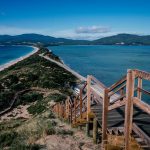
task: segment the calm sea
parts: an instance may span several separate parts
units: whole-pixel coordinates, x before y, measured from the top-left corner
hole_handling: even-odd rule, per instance
[[[16,59],[29,53],[34,50],[33,49],[32,47],[22,46],[0,46],[0,65],[2,65]]]
[[[150,46],[108,46],[103,45],[99,46],[61,46],[49,47],[56,55],[60,56],[60,57],[66,64],[79,73],[84,76],[91,75],[93,75],[105,84],[110,85],[117,81],[124,75],[127,73],[127,69],[133,69],[135,68],[143,70],[148,71],[150,72]]]
[[[102,82],[106,85],[109,86],[118,81],[121,77],[127,73],[127,69],[137,69],[144,70],[150,72],[150,46],[110,46],[101,45],[97,46],[61,46],[49,47],[50,51],[51,50],[63,60],[65,64],[66,64],[79,73],[84,76],[91,75],[93,75]],[[150,82],[144,81],[143,80],[143,85],[144,89],[150,91]],[[150,104],[150,97],[146,95],[142,95],[142,99],[148,103]]]

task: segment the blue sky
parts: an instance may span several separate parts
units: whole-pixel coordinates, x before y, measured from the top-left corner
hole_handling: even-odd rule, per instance
[[[12,35],[26,33],[37,33],[59,37],[63,37],[77,39],[88,39],[92,40],[97,38],[121,33],[128,33],[144,35],[150,34],[150,0],[0,0],[0,34],[10,34]]]

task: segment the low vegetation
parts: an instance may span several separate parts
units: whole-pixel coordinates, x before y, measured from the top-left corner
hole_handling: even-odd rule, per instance
[[[6,148],[12,150],[36,150],[41,149],[42,145],[35,143],[40,139],[46,136],[54,134],[72,134],[71,132],[61,131],[56,131],[55,125],[57,125],[55,121],[52,121],[55,117],[50,110],[50,103],[53,102],[61,101],[65,100],[68,95],[72,93],[71,86],[76,83],[77,79],[73,75],[62,68],[51,62],[39,56],[39,54],[46,55],[51,58],[61,62],[57,56],[50,52],[45,48],[41,48],[37,53],[22,61],[0,72],[0,112],[8,108],[11,104],[15,98],[15,103],[13,104],[13,108],[17,108],[19,106],[23,106],[28,105],[27,110],[32,116],[28,119],[22,117],[17,119],[13,118],[8,120],[0,120],[0,150]]]
[[[70,86],[76,82],[76,78],[73,75],[62,68],[51,62],[39,56],[38,54],[45,54],[54,59],[60,61],[58,57],[54,55],[46,49],[45,48],[41,48],[37,54],[35,54],[28,58],[16,64],[1,72],[0,73],[0,111],[3,110],[8,107],[8,106],[16,93],[23,90],[27,89],[31,89],[33,87],[45,89],[56,89],[60,91],[63,91],[63,94],[67,94],[70,93]],[[41,100],[42,99],[42,95],[35,92],[30,92],[32,93],[27,93],[18,97],[17,101],[17,105],[29,103],[37,100]]]
[[[46,106],[41,102],[37,101],[39,102],[35,102],[37,103],[32,105],[28,108],[29,113],[34,115],[39,114],[46,110]]]

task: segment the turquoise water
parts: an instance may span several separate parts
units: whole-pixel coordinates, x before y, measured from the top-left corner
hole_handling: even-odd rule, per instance
[[[56,55],[60,56],[60,57],[66,64],[79,73],[84,76],[91,75],[93,75],[102,82],[106,85],[109,86],[118,81],[121,77],[127,73],[127,69],[137,69],[144,70],[150,72],[150,46],[108,46],[102,45],[100,46],[61,46],[49,47]],[[146,81],[143,81],[143,88],[149,91],[150,91],[150,82]],[[150,97],[144,94],[142,96],[142,100],[150,104]]]
[[[2,65],[16,59],[29,53],[34,50],[33,49],[32,47],[22,46],[0,46],[0,65]]]
[[[150,46],[108,46],[102,45],[100,46],[61,46],[49,47],[56,55],[60,56],[61,59],[68,65],[73,69],[80,73],[81,75],[86,76],[89,74],[93,75],[105,84],[110,85],[119,80],[122,76],[126,74],[128,68],[132,69],[136,68],[142,70],[149,71],[150,73]]]

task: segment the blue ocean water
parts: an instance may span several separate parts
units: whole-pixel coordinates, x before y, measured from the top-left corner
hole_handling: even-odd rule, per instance
[[[16,59],[29,53],[34,50],[33,49],[32,47],[22,46],[0,46],[0,65],[2,65]]]
[[[113,46],[99,45],[97,46],[61,46],[49,47],[56,55],[60,56],[61,59],[69,66],[73,69],[80,73],[81,75],[85,76],[89,75],[93,75],[105,84],[109,86],[110,85],[117,81],[124,75],[127,73],[127,69],[133,69],[138,68],[136,69],[144,70],[150,72],[150,46]]]

